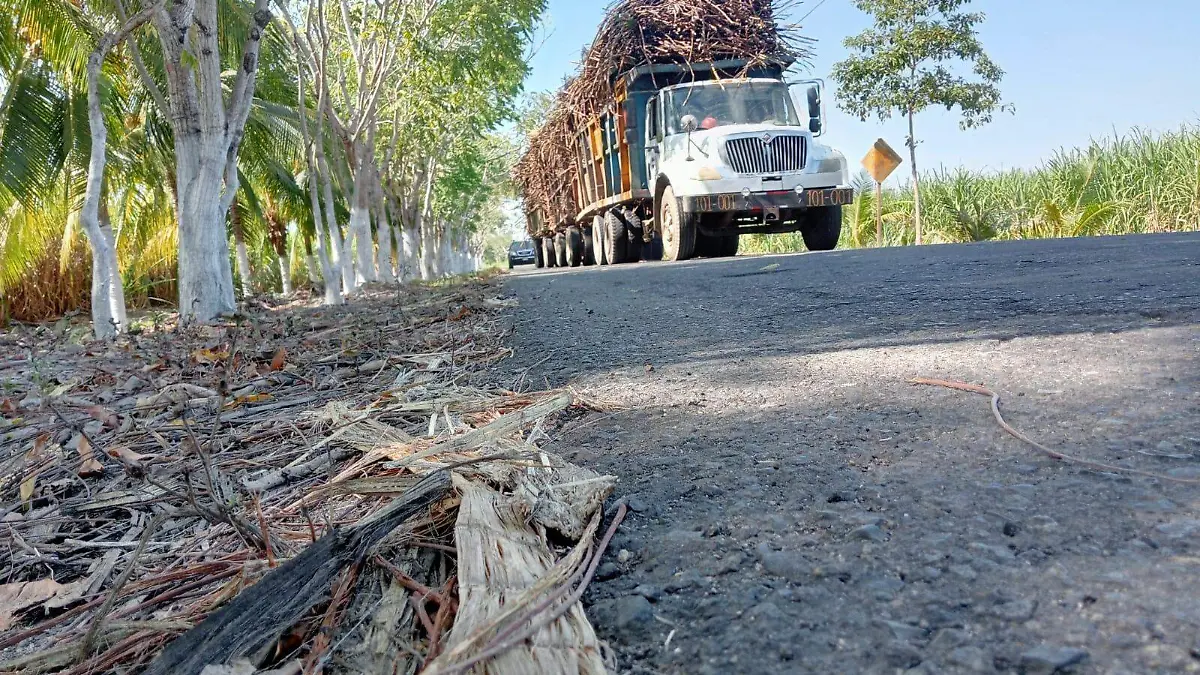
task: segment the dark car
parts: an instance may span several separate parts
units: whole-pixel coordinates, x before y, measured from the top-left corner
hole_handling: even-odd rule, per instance
[[[531,240],[525,240],[523,241],[514,241],[510,246],[508,250],[508,266],[511,270],[515,265],[536,264],[536,259],[534,245]]]

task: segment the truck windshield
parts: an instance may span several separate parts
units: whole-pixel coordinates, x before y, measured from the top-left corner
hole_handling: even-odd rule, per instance
[[[689,114],[694,115],[701,129],[706,129],[735,124],[767,124],[799,126],[800,122],[793,105],[786,85],[782,82],[766,81],[745,81],[731,83],[698,85],[667,91],[665,102],[665,119],[668,134],[683,133],[682,118]]]

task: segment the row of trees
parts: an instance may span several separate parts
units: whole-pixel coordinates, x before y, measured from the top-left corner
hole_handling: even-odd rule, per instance
[[[65,250],[76,226],[84,232],[91,251],[91,305],[96,336],[108,337],[127,328],[125,290],[149,269],[174,273],[181,321],[204,322],[235,310],[235,286],[251,290],[265,260],[277,266],[282,290],[289,291],[295,259],[320,281],[327,304],[341,303],[364,283],[429,278],[469,271],[480,256],[481,223],[493,222],[512,157],[504,138],[492,132],[511,112],[526,72],[526,50],[545,0],[139,0],[106,0],[77,4],[71,0],[0,0],[0,81],[0,289],[35,283],[37,233],[56,232]]]

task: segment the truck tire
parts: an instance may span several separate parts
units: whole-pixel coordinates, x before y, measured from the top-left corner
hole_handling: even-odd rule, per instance
[[[545,267],[545,256],[542,241],[539,237],[534,239],[535,267],[537,269],[541,269]]]
[[[554,240],[554,247],[557,267],[567,267],[568,263],[566,245],[566,234],[560,232],[555,235]]]
[[[598,215],[593,218],[593,224],[591,230],[591,245],[596,265],[607,265],[609,262],[606,256],[605,241],[605,221],[603,216]]]
[[[571,226],[566,231],[564,235],[564,244],[567,264],[571,267],[578,267],[583,264],[584,255],[583,236],[578,226]]]
[[[615,208],[609,210],[604,216],[604,230],[603,234],[604,244],[604,254],[610,265],[621,264],[627,262],[627,251],[628,237],[624,225]]]
[[[555,239],[554,235],[542,238],[542,244],[541,248],[544,261],[545,268],[553,268],[557,266],[557,258],[554,245]]]
[[[591,229],[592,247],[596,265],[608,265],[609,261],[606,254],[606,229],[604,217],[600,215],[596,215],[593,219],[593,224]]]
[[[663,240],[663,260],[670,261],[687,260],[695,255],[697,231],[693,219],[683,213],[672,187],[668,185],[664,189],[655,205],[656,221]]]
[[[800,229],[806,247],[811,251],[827,251],[835,249],[840,237],[842,221],[842,206],[828,206],[811,208],[804,215],[804,219]]]
[[[624,224],[628,239],[626,247],[626,262],[638,262],[642,260],[644,244],[643,237],[644,231],[641,219],[634,211],[621,209],[619,215]]]
[[[582,227],[581,230],[583,254],[582,265],[587,266],[596,265],[595,254],[593,244],[593,239],[590,227]]]

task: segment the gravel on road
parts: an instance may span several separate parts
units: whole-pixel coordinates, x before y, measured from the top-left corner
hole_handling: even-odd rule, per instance
[[[1000,393],[1007,421],[1046,445],[1086,459],[1182,479],[1200,479],[1200,235],[1186,234],[856,251],[527,273],[511,276],[505,286],[519,301],[506,384],[528,388],[570,384],[589,397],[621,404],[622,411],[563,420],[551,433],[554,451],[620,479],[618,494],[631,510],[585,598],[600,635],[614,648],[622,673],[1200,673],[1200,486],[1057,462],[1002,431],[983,396],[908,383],[917,376],[984,384]]]

